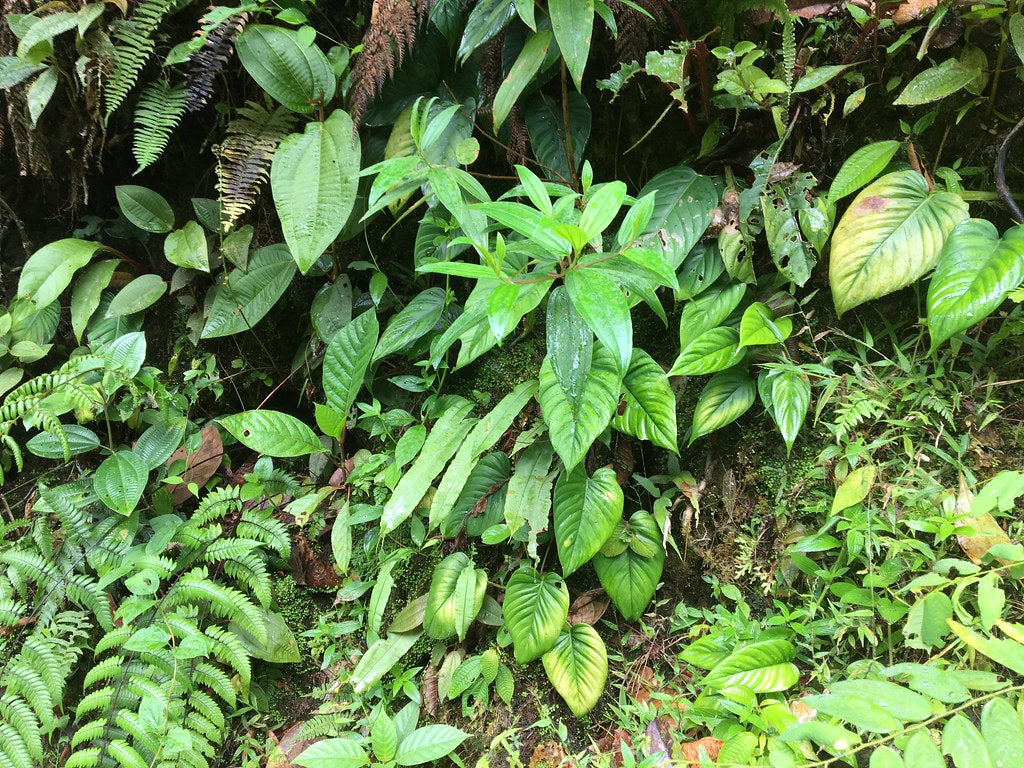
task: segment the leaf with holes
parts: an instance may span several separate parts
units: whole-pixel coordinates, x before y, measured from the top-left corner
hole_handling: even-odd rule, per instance
[[[581,717],[588,713],[598,702],[607,680],[608,669],[607,652],[603,641],[594,629],[586,624],[578,624],[561,632],[552,648],[543,655],[543,664],[549,680],[576,716]]]
[[[836,228],[832,238],[829,279],[837,312],[841,314],[867,301],[889,294],[914,282],[935,266],[947,237],[957,224],[968,217],[967,204],[955,193],[930,191],[926,180],[918,173],[909,170],[887,174],[866,187],[853,201]]]
[[[622,515],[623,505],[623,493],[616,479],[615,471],[609,467],[600,468],[589,478],[582,466],[570,473],[564,473],[555,487],[553,502],[555,537],[563,574],[570,575],[591,559],[602,547],[614,530]]]
[[[546,356],[542,364],[539,376],[540,385],[538,399],[544,419],[548,426],[552,444],[568,470],[575,468],[583,458],[593,443],[607,427],[611,420],[616,406],[621,378],[615,359],[604,347],[600,346],[594,350],[590,374],[583,386],[581,396],[574,402],[567,397],[553,369],[550,359]]]
[[[654,211],[641,236],[641,242],[647,247],[657,248],[663,251],[667,260],[675,267],[679,266],[704,233],[711,221],[712,212],[719,204],[719,195],[711,179],[698,174],[687,166],[679,165],[661,172],[650,179],[637,195],[638,200],[651,192],[656,192]]]
[[[730,424],[746,412],[754,402],[756,386],[753,380],[744,369],[733,369],[715,374],[709,381],[699,396],[694,412],[689,445],[698,438]]]
[[[541,656],[553,645],[566,621],[570,602],[568,590],[562,577],[555,572],[542,575],[532,568],[522,567],[509,577],[502,609],[506,626],[513,641],[515,660],[520,664],[525,664]]]
[[[639,619],[655,594],[664,567],[665,555],[661,533],[653,517],[645,511],[637,511],[629,519],[627,527],[629,542],[625,549],[612,558],[599,553],[594,559],[594,566],[602,585],[616,607],[626,620],[633,621]]]
[[[250,410],[217,419],[220,424],[241,443],[259,454],[276,457],[292,457],[321,452],[324,450],[315,433],[305,424],[289,414],[271,410]]]
[[[644,350],[634,349],[631,361],[622,383],[622,400],[626,407],[613,418],[613,426],[621,432],[642,440],[646,440],[677,453],[676,398],[663,368]]]
[[[99,465],[93,477],[93,488],[98,498],[112,510],[126,516],[132,513],[140,501],[148,479],[148,472],[142,459],[127,451],[120,451],[109,456]]]
[[[472,560],[463,552],[455,552],[438,563],[433,572],[423,622],[424,629],[429,636],[435,639],[446,639],[456,635],[463,641],[469,625],[479,612],[485,596],[487,583],[486,571],[475,568]]]
[[[1024,226],[1012,227],[1000,238],[994,224],[982,219],[971,219],[961,222],[951,231],[945,243],[929,285],[927,301],[927,319],[932,350],[957,333],[965,330],[989,315],[1002,303],[1008,293],[1024,279]]]
[[[303,133],[293,133],[283,140],[274,154],[270,174],[273,197],[285,240],[302,274],[306,274],[338,236],[354,207],[359,180],[360,148],[358,133],[354,131],[351,118],[342,110],[335,110],[324,122],[309,122]]]
[[[375,312],[371,308],[355,319],[335,334],[328,347],[323,364],[323,386],[328,404],[340,414],[347,415],[359,391],[376,346],[379,327]]]

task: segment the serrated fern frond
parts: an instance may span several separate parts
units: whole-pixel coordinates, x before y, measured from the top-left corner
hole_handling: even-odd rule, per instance
[[[133,142],[133,153],[138,166],[135,174],[139,173],[157,160],[164,151],[171,135],[180,122],[186,108],[186,96],[185,87],[181,85],[173,85],[163,80],[157,80],[147,85],[141,92],[134,114],[135,128]]]

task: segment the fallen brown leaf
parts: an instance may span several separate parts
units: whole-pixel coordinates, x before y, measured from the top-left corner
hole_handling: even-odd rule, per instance
[[[1010,543],[1010,539],[990,513],[972,515],[974,496],[967,486],[965,478],[961,477],[959,490],[956,503],[956,511],[966,516],[959,518],[958,525],[971,528],[975,531],[970,535],[957,535],[957,541],[964,553],[976,564],[981,564],[987,551],[996,544]]]
[[[632,747],[632,741],[629,733],[620,728],[616,728],[608,733],[594,744],[593,751],[599,755],[610,755],[612,768],[620,768],[624,761],[623,750],[623,744],[627,747]]]
[[[929,12],[933,11],[937,6],[939,0],[907,0],[897,7],[891,17],[894,23],[901,25],[907,24],[916,21]]]
[[[201,443],[198,449],[190,454],[186,452],[184,446],[177,449],[167,460],[168,466],[181,459],[186,460],[185,468],[181,475],[183,482],[173,487],[171,491],[172,504],[178,505],[193,496],[187,485],[193,483],[200,487],[204,486],[220,467],[223,457],[223,447],[219,429],[211,422],[200,431]]]
[[[552,741],[547,741],[540,744],[534,749],[529,762],[529,768],[557,768],[560,766],[574,766],[577,764],[568,757],[563,747],[556,742]]]
[[[568,615],[568,621],[570,625],[581,623],[593,625],[603,616],[609,606],[610,600],[602,588],[596,588],[583,593],[572,603]]]
[[[695,741],[684,743],[680,743],[679,748],[680,757],[690,766],[699,766],[701,763],[701,751],[712,761],[716,761],[724,741],[711,737],[705,737]]]

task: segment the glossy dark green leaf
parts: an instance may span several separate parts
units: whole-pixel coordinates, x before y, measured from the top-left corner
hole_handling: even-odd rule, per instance
[[[644,244],[653,248],[662,248],[667,259],[674,267],[678,267],[706,230],[711,220],[711,212],[717,207],[719,200],[718,192],[710,178],[698,174],[687,166],[679,165],[655,175],[641,190],[637,197],[656,192],[654,211],[641,238]]]
[[[621,519],[624,499],[616,478],[615,471],[609,467],[598,468],[591,477],[579,466],[574,472],[562,475],[554,490],[553,511],[555,538],[563,575],[569,576],[592,558],[603,546]]]
[[[745,413],[754,402],[756,386],[753,380],[745,370],[733,369],[715,374],[707,384],[698,399],[694,412],[689,443],[731,423]]]
[[[480,0],[474,6],[467,20],[458,51],[458,56],[464,63],[473,52],[489,40],[499,34],[514,14],[514,6],[512,0]]]
[[[328,405],[341,414],[347,415],[362,385],[376,345],[379,326],[374,309],[366,311],[335,334],[328,347],[323,363],[323,385]]]
[[[565,287],[557,286],[549,293],[546,324],[547,355],[555,375],[569,402],[575,403],[581,395],[590,372],[593,355],[594,341],[593,333],[574,305]]]
[[[144,231],[158,234],[170,232],[174,225],[174,213],[166,199],[156,192],[143,186],[133,185],[121,185],[114,188],[118,205],[124,215],[130,222]]]
[[[758,380],[758,387],[761,399],[783,437],[789,454],[798,433],[806,417],[810,402],[811,386],[808,377],[794,370],[774,370],[762,372]]]
[[[520,664],[525,664],[539,657],[551,648],[565,624],[570,603],[568,590],[561,576],[553,572],[542,575],[532,568],[522,567],[509,577],[502,609],[506,626],[512,639],[516,661]]]
[[[435,326],[440,317],[445,305],[446,294],[443,289],[434,287],[417,294],[400,312],[391,319],[381,336],[372,359],[377,360],[407,347],[416,342]]]
[[[648,353],[640,349],[634,349],[632,359],[622,382],[622,401],[624,405],[613,419],[613,426],[619,431],[642,440],[646,440],[677,453],[676,399],[665,371]]]
[[[531,33],[494,97],[493,108],[494,131],[499,130],[520,96],[539,70],[547,55],[552,36],[551,29],[542,29]]]
[[[681,352],[669,374],[673,376],[692,376],[713,373],[730,368],[740,362],[746,356],[746,351],[739,346],[739,334],[735,329],[721,326],[706,331],[698,337],[689,342]]]

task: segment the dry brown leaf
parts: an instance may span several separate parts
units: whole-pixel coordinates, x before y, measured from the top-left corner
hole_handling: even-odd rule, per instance
[[[273,731],[267,733],[267,759],[266,768],[291,768],[296,765],[293,761],[305,750],[319,739],[302,739],[299,735],[303,723],[297,722],[287,728],[279,739]]]
[[[201,487],[210,480],[220,466],[223,458],[223,447],[220,434],[216,426],[210,422],[201,431],[201,444],[195,452],[186,453],[184,446],[175,451],[167,461],[168,467],[178,460],[185,459],[186,466],[181,475],[183,482],[173,487],[171,493],[172,503],[178,505],[193,496],[187,485],[192,482]]]
[[[680,743],[679,750],[680,757],[690,766],[699,766],[701,763],[701,751],[712,761],[716,761],[724,741],[711,737],[705,737],[695,741],[684,743]]]
[[[552,741],[541,742],[534,750],[529,761],[529,768],[556,768],[563,766],[567,767],[576,765],[575,761],[571,760],[567,755],[563,747],[556,742]]]
[[[612,768],[620,768],[624,761],[623,750],[623,743],[627,749],[632,747],[632,740],[628,732],[620,728],[616,728],[608,733],[594,744],[593,751],[599,755],[611,755],[611,760]]]
[[[568,621],[570,625],[581,623],[593,625],[603,616],[609,606],[610,600],[602,588],[596,588],[583,593],[572,603],[568,615]]]
[[[901,25],[911,23],[919,19],[923,16],[937,8],[938,0],[906,0],[893,12],[892,19],[896,24]]]
[[[799,699],[791,701],[789,705],[790,712],[797,718],[798,723],[808,722],[816,717],[817,711]]]
[[[959,489],[956,504],[956,511],[964,516],[957,521],[960,526],[972,528],[976,533],[969,535],[957,535],[957,541],[961,548],[971,561],[977,564],[981,564],[985,555],[991,547],[997,544],[1010,543],[1010,539],[990,513],[971,515],[973,507],[974,496],[967,486],[965,479],[961,476]]]

